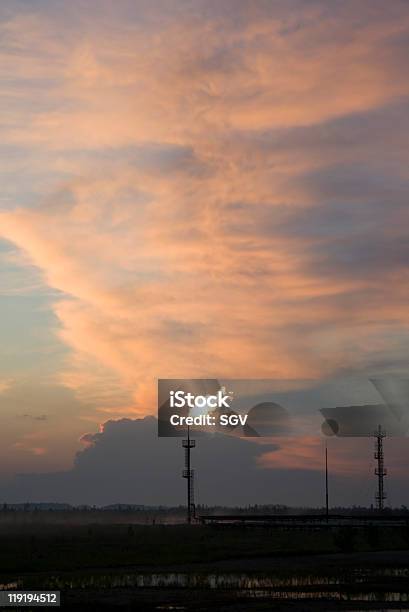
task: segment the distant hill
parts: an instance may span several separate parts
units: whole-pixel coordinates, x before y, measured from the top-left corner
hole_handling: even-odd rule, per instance
[[[0,509],[7,510],[5,509],[14,510],[24,510],[28,511],[37,510],[72,510],[73,506],[67,503],[41,502],[35,503],[4,503],[2,507],[0,505]]]

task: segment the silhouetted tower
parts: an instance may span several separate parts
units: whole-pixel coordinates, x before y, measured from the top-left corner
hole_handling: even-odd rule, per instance
[[[384,490],[384,478],[387,474],[384,464],[383,440],[386,436],[386,433],[382,429],[380,424],[374,434],[375,440],[375,450],[374,457],[377,461],[377,467],[375,470],[375,474],[378,478],[378,488],[375,498],[376,496],[377,507],[379,511],[383,511],[384,507],[384,502],[386,498],[386,494]]]
[[[189,426],[187,429],[188,437],[182,440],[182,445],[185,450],[185,468],[182,473],[183,478],[187,479],[187,522],[190,524],[195,512],[194,499],[194,471],[191,467],[191,449],[195,447],[196,441],[190,438]]]

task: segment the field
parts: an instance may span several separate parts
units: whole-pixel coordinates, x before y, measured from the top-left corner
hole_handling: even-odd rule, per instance
[[[298,599],[303,599],[303,609],[345,609],[360,602],[360,609],[376,609],[389,600],[388,609],[403,609],[409,606],[409,531],[407,527],[342,527],[333,530],[297,529],[280,529],[262,526],[156,524],[145,525],[137,524],[132,514],[115,513],[82,517],[72,512],[24,512],[0,516],[0,566],[1,582],[25,589],[60,589],[64,609],[89,610],[107,607],[125,610],[137,605],[144,610],[171,609],[197,610],[222,609],[231,610],[268,609],[274,599],[274,609],[296,609]],[[392,599],[399,602],[399,608],[392,608]]]

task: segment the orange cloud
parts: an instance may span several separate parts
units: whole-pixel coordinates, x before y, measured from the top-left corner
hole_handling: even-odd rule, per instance
[[[407,80],[399,77],[405,66],[403,36],[409,29],[408,11],[380,11],[363,2],[360,20],[352,3],[335,16],[318,3],[294,17],[284,10],[259,6],[248,13],[240,3],[237,23],[216,13],[158,16],[148,8],[146,27],[131,21],[107,28],[102,20],[85,14],[70,35],[58,36],[63,27],[51,17],[19,16],[6,23],[3,70],[9,75],[11,51],[18,44],[14,71],[22,89],[31,93],[47,79],[47,99],[31,110],[21,98],[6,120],[4,142],[42,155],[49,165],[47,185],[36,207],[18,207],[0,214],[0,234],[24,252],[31,263],[41,270],[45,284],[63,293],[51,306],[59,321],[58,336],[72,351],[58,379],[104,409],[154,411],[156,377],[236,377],[318,378],[354,368],[399,367],[406,356],[407,298],[403,277],[407,261],[402,230],[408,217],[402,204],[407,187],[407,174],[398,125],[406,110],[396,106],[409,94]],[[385,107],[392,113],[393,133],[383,127]],[[376,130],[388,131],[387,139],[374,141]],[[385,141],[394,161],[385,166]]]
[[[322,438],[311,436],[305,436],[296,438],[283,438],[277,439],[279,449],[264,453],[259,457],[258,465],[263,468],[278,469],[311,470],[325,472],[325,444],[328,444],[328,457],[329,473],[348,476],[353,479],[365,478],[365,485],[370,473],[374,474],[376,463],[373,455],[374,451],[374,438],[331,438],[326,440]],[[404,458],[408,453],[407,438],[385,438],[385,453],[387,457],[388,467],[395,477],[406,477],[406,462]]]

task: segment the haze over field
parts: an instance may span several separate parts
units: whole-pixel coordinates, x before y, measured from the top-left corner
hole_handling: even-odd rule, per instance
[[[320,407],[381,401],[367,378],[387,374],[408,376],[408,178],[409,81],[406,76],[409,47],[409,6],[405,0],[284,1],[246,0],[71,0],[3,0],[0,7],[1,166],[0,227],[0,326],[2,349],[0,359],[0,499],[93,502],[177,503],[184,487],[178,472],[183,459],[177,441],[156,440],[151,420],[136,420],[156,413],[156,378],[276,378],[281,380],[277,401],[315,411]],[[236,441],[226,462],[224,481],[211,488],[208,472],[218,473],[218,446],[194,457],[202,467],[202,501],[226,503],[321,503],[322,442],[314,437],[264,445]],[[371,476],[371,440],[330,441],[335,482],[334,503],[372,503],[374,494],[360,485]],[[390,503],[408,503],[407,441],[386,442]],[[161,465],[167,465],[175,483],[171,495],[162,485]],[[241,468],[248,479],[248,489],[240,485]],[[143,456],[150,434],[149,462]]]

